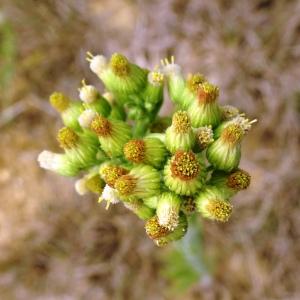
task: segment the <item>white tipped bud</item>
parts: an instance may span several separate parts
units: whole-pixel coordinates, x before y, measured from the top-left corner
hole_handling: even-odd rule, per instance
[[[90,61],[90,68],[95,74],[99,75],[105,69],[106,69],[108,64],[107,59],[105,56],[101,55],[95,55]]]
[[[83,178],[78,180],[75,183],[75,188],[76,192],[80,195],[86,195],[84,194],[88,193],[88,189],[86,187],[86,180]]]
[[[83,111],[79,117],[78,120],[79,123],[82,128],[89,128],[92,121],[96,116],[97,115],[96,112],[90,109],[86,109],[88,110]]]
[[[39,155],[37,160],[41,168],[43,168],[47,170],[51,170],[56,171],[60,166],[62,162],[61,155],[61,154],[54,153],[50,151],[44,150]]]
[[[171,74],[177,75],[181,74],[182,71],[180,66],[178,64],[172,63],[170,64],[168,64],[163,67],[163,73],[167,76],[173,75]]]
[[[97,98],[98,96],[98,92],[96,88],[92,85],[83,85],[83,87],[79,89],[79,96],[82,101],[86,103],[90,103],[94,102]]]
[[[108,185],[106,184],[103,190],[101,197],[104,200],[112,204],[116,204],[120,202],[120,199],[118,198],[118,194],[116,190],[112,188]]]
[[[114,95],[110,92],[106,92],[101,95],[111,104],[113,104],[115,99]]]

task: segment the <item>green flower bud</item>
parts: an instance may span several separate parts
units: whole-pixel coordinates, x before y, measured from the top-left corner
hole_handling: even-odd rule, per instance
[[[155,242],[157,246],[162,247],[168,245],[170,242],[178,240],[182,238],[186,234],[188,227],[188,223],[187,218],[184,214],[180,214],[179,221],[177,227],[172,231],[165,236],[155,239]]]
[[[206,81],[205,77],[201,74],[199,73],[195,73],[197,74],[190,74],[187,79],[186,84],[186,85],[181,96],[181,106],[183,109],[187,109],[195,99],[200,88],[202,84]]]
[[[58,92],[54,92],[50,97],[49,101],[52,107],[56,109],[61,115],[64,125],[71,128],[72,129],[77,131],[81,131],[80,124],[79,126],[78,119],[80,115],[84,109],[82,105],[82,103],[78,102],[71,101],[68,97],[63,94]]]
[[[251,178],[250,174],[242,169],[239,169],[229,174],[221,171],[214,171],[209,182],[209,184],[217,188],[222,194],[226,199],[228,199],[235,195],[238,192],[242,190],[247,189],[250,184]]]
[[[126,159],[134,163],[141,164],[148,164],[153,166],[157,168],[161,167],[161,166],[165,159],[167,152],[165,147],[163,143],[159,139],[153,138],[146,138],[142,139],[130,140],[124,147],[124,154]]]
[[[119,94],[126,94],[137,93],[143,89],[146,84],[147,78],[147,71],[141,68],[134,64],[130,63],[126,57],[121,54],[115,53],[111,57],[108,67],[99,74],[98,74],[101,79],[104,83],[107,89],[114,93]]]
[[[189,215],[193,214],[195,212],[196,208],[196,203],[194,197],[188,196],[184,196],[183,198],[182,196],[181,210],[184,214]]]
[[[85,169],[93,166],[98,163],[97,155],[99,148],[99,144],[95,135],[91,133],[86,132],[82,134],[78,134],[70,128],[66,127],[60,129],[57,135],[57,139],[60,145],[65,151],[66,156],[68,156],[70,161],[80,169]]]
[[[129,202],[124,202],[124,206],[136,214],[140,219],[147,220],[151,218],[155,213],[155,210],[152,209],[145,205],[142,200],[136,199]]]
[[[160,108],[163,101],[163,92],[164,78],[164,74],[159,71],[160,70],[156,70],[151,72],[148,74],[148,82],[145,89],[141,95],[144,101],[144,104],[145,108],[148,112],[156,114]]]
[[[241,147],[240,142],[244,134],[244,132],[241,126],[235,124],[231,124],[224,129],[219,138],[210,145],[207,149],[206,155],[208,160],[217,170],[221,170],[229,172],[237,168],[239,164],[241,156]]]
[[[147,220],[145,224],[145,229],[148,236],[152,239],[158,239],[164,237],[170,233],[172,231],[165,227],[160,225],[158,219],[157,215],[154,215],[154,216]]]
[[[214,136],[215,138],[219,138],[224,130],[226,128],[230,125],[232,125],[239,126],[243,132],[243,136],[244,135],[249,132],[252,127],[253,124],[257,122],[257,119],[251,120],[250,120],[243,115],[244,114],[239,114],[241,115],[238,115],[229,120],[222,123],[216,128],[214,132]]]
[[[118,179],[122,176],[128,174],[129,171],[126,169],[120,166],[110,164],[106,164],[100,168],[100,174],[101,176],[108,185],[113,188],[115,187],[115,183],[117,179]]]
[[[160,225],[165,227],[170,230],[175,230],[173,229],[177,227],[179,220],[179,213],[181,202],[181,198],[177,195],[174,193],[169,192],[165,192],[159,196],[157,208],[156,212],[158,219],[158,221]]]
[[[124,175],[117,179],[114,186],[119,193],[121,197],[126,199],[141,198],[141,199],[151,197],[156,195],[160,193],[160,173],[155,169],[150,166],[145,165],[141,165],[133,168],[127,175]]]
[[[78,194],[83,195],[89,192],[90,192],[101,195],[103,191],[105,184],[105,183],[101,178],[99,174],[92,173],[86,175],[82,178],[76,181],[75,186],[75,188]]]
[[[221,222],[227,222],[232,212],[232,206],[229,202],[225,200],[223,196],[216,188],[211,187],[207,187],[202,191],[200,192],[195,201],[196,201],[197,211],[200,212],[203,217],[213,220]]]
[[[86,85],[85,81],[83,79],[82,83],[82,87],[79,90],[79,95],[80,99],[84,102],[84,105],[86,109],[90,109],[103,116],[106,117],[110,114],[111,109],[110,105],[106,99],[100,95],[96,88],[94,86],[90,85]]]
[[[151,208],[155,209],[157,208],[158,200],[158,195],[152,197],[146,198],[143,199],[144,204]]]
[[[193,131],[191,126],[189,117],[185,111],[177,111],[173,116],[172,121],[172,125],[166,130],[165,141],[166,146],[168,150],[172,153],[178,150],[182,150],[186,151],[192,149],[195,142],[195,135]]]
[[[71,162],[69,158],[66,154],[59,154],[48,151],[45,150],[40,153],[37,160],[41,168],[55,172],[63,176],[76,176],[80,172],[80,168],[76,165]]]
[[[201,151],[202,150],[206,149],[214,140],[214,133],[212,129],[211,125],[207,125],[209,126],[199,127],[196,133],[196,139],[199,147]]]
[[[92,121],[90,125],[90,129],[97,134],[102,148],[106,153],[108,155],[111,157],[121,156],[123,152],[123,147],[126,142],[130,139],[131,133],[131,129],[129,125],[121,121],[117,120],[109,120],[101,116],[96,116]]]
[[[183,195],[193,195],[203,184],[206,176],[206,172],[204,164],[200,160],[192,151],[185,152],[187,151],[178,150],[174,155],[168,162],[164,170],[164,181],[167,187],[171,190],[178,194]]]
[[[215,128],[220,122],[221,120],[221,111],[218,104],[216,100],[219,94],[219,89],[215,86],[207,82],[201,84],[198,90],[198,94],[197,98],[191,103],[187,110],[193,127],[198,127],[203,126],[210,125]]]
[[[167,83],[169,95],[171,100],[175,103],[180,105],[181,103],[181,96],[185,87],[185,82],[184,78],[182,74],[181,67],[177,64],[175,64],[174,56],[171,57],[171,62],[168,61],[168,59],[162,60],[161,63],[163,70],[163,71],[167,78]]]

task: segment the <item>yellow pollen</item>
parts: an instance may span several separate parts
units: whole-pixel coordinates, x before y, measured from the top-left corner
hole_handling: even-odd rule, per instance
[[[249,173],[243,170],[239,170],[235,172],[231,174],[230,174],[227,180],[227,186],[234,189],[235,190],[239,191],[245,189],[250,185],[251,177]]]
[[[242,128],[239,124],[232,124],[225,128],[221,135],[221,138],[226,142],[231,143],[229,144],[234,144],[240,141],[244,134],[244,130]]]
[[[151,78],[153,82],[154,83],[158,85],[161,85],[163,83],[164,79],[164,74],[158,71],[155,71],[151,73]]]
[[[109,165],[109,166],[104,167],[101,171],[101,174],[103,174],[103,177],[106,183],[113,188],[114,188],[116,180],[120,178],[122,176],[128,174],[128,171],[122,167]]]
[[[94,193],[101,194],[103,190],[104,186],[104,183],[101,178],[100,175],[97,174],[87,179],[85,184],[87,189]]]
[[[209,200],[205,207],[205,208],[211,217],[213,219],[222,222],[227,222],[232,212],[232,205],[229,203],[225,201],[216,199],[212,199],[214,200]]]
[[[122,175],[115,183],[115,187],[120,194],[120,195],[124,196],[128,196],[133,193],[134,190],[136,186],[136,180],[133,176],[129,175]]]
[[[124,149],[124,154],[127,160],[132,161],[132,162],[137,163],[143,162],[143,161],[145,158],[145,142],[142,140],[132,140],[125,144]]]
[[[95,132],[98,136],[107,137],[105,136],[110,136],[112,130],[110,121],[105,118],[101,116],[96,116],[92,121],[90,125],[90,129]]]
[[[194,74],[190,74],[187,79],[187,86],[189,90],[193,93],[197,93],[199,88],[201,84],[205,82],[206,79],[205,78],[202,74],[198,73]]]
[[[176,133],[187,133],[191,128],[190,120],[188,116],[187,112],[183,111],[177,111],[173,116],[172,121],[172,125],[174,128]]]
[[[198,99],[200,103],[210,103],[215,101],[219,94],[219,88],[216,86],[208,82],[203,82],[205,83],[201,84],[198,90]]]
[[[58,92],[54,92],[50,97],[49,99],[51,106],[57,110],[57,111],[61,113],[63,112],[69,107],[70,103],[70,99],[66,96],[63,94]]]
[[[200,166],[197,160],[197,158],[195,154],[191,151],[187,152],[179,150],[178,150],[173,157],[171,161],[171,171],[173,176],[185,181],[191,180],[197,177],[200,171]]]
[[[129,62],[127,58],[123,55],[118,53],[114,53],[116,54],[113,54],[110,61],[110,65],[113,71],[116,75],[121,77],[126,76],[129,74]]]
[[[64,127],[60,129],[57,135],[57,139],[60,145],[63,149],[70,149],[75,147],[77,143],[79,138],[77,134],[71,129],[67,127]]]

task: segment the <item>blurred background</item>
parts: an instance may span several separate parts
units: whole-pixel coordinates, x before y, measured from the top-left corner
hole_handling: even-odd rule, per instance
[[[0,300],[21,299],[140,299],[300,299],[300,219],[299,196],[300,166],[299,162],[300,126],[300,2],[291,0],[234,0],[230,1],[178,0],[151,1],[141,0],[118,1],[114,0],[0,0],[0,255]],[[145,234],[142,222],[120,205],[107,210],[92,196],[78,197],[73,188],[74,181],[40,169],[35,159],[42,149],[59,150],[54,137],[62,123],[47,102],[49,94],[54,91],[62,91],[75,98],[82,78],[102,89],[101,84],[89,69],[84,55],[88,51],[108,55],[118,51],[145,67],[154,67],[161,58],[174,54],[177,63],[183,66],[185,72],[201,72],[221,88],[220,103],[235,105],[251,117],[260,119],[245,140],[241,166],[252,174],[252,186],[234,198],[235,212],[230,221],[224,225],[200,220],[195,230],[190,232],[182,244],[164,249],[157,248]]]

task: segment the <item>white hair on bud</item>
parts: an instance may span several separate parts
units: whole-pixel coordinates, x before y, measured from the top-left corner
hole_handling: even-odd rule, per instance
[[[90,68],[95,74],[99,75],[106,68],[108,64],[107,59],[105,56],[101,55],[97,55],[93,57],[90,62]]]
[[[163,72],[166,76],[175,75],[180,75],[182,71],[180,66],[178,64],[172,63],[173,64],[168,64],[164,66],[163,67]]]
[[[96,112],[90,109],[86,109],[88,110],[83,111],[79,117],[78,120],[79,123],[82,128],[89,128],[92,121],[96,116],[97,115]]]
[[[86,103],[90,103],[94,102],[97,98],[98,96],[98,92],[96,88],[92,85],[84,85],[83,87],[79,89],[79,96],[82,101]]]
[[[44,150],[39,155],[37,160],[41,168],[43,168],[47,170],[52,170],[54,171],[58,169],[62,163],[62,154],[60,154],[54,153],[50,151]]]
[[[118,194],[116,190],[112,188],[108,185],[106,184],[103,190],[101,197],[104,200],[112,204],[116,204],[120,202],[120,199],[118,198]]]
[[[88,189],[86,187],[86,180],[83,178],[76,180],[74,187],[75,185],[75,189],[76,191],[79,195],[84,195],[84,194],[88,193]]]

